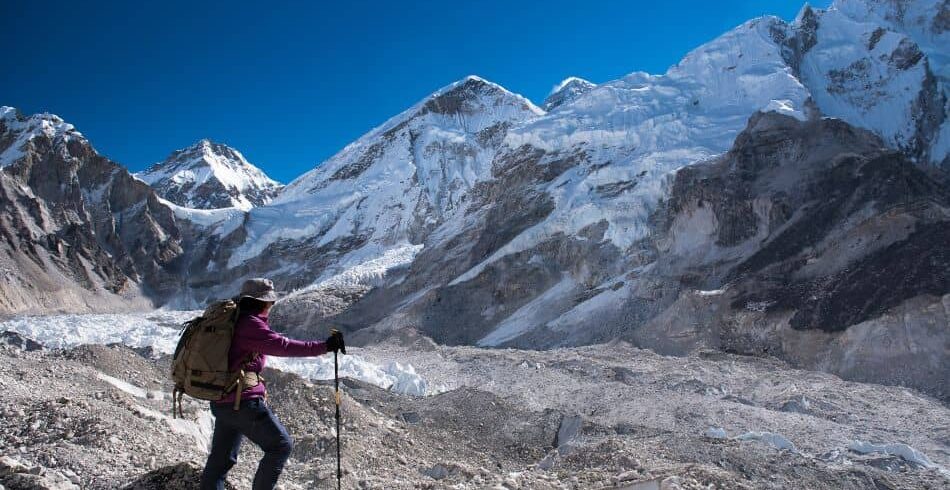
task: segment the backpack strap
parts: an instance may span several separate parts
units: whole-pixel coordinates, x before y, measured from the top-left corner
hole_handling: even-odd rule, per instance
[[[252,351],[241,365],[238,375],[234,382],[227,388],[226,393],[232,389],[236,390],[233,410],[238,411],[240,408],[240,404],[243,390],[247,387],[252,387],[263,382],[263,378],[257,373],[251,373],[246,372],[247,365],[259,358],[260,354]],[[254,375],[255,381],[253,385],[248,385],[248,379],[251,374]],[[266,399],[266,390],[265,397]]]
[[[184,418],[183,414],[182,403],[182,399],[184,395],[184,390],[177,386],[173,389],[172,396],[172,411],[173,419],[178,418]],[[177,407],[177,413],[176,410],[176,405]]]
[[[233,408],[233,410],[238,411],[240,408],[240,404],[243,390],[245,386],[245,373],[244,369],[239,370],[239,375],[236,381],[237,386],[236,389],[236,393]]]

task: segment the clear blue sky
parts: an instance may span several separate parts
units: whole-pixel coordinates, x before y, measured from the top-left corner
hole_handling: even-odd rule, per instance
[[[691,1],[509,1],[485,0],[464,2],[394,1],[172,1],[4,1],[0,1],[0,43],[4,49],[0,104],[18,107],[25,113],[52,111],[76,125],[103,154],[136,171],[204,137],[234,146],[273,177],[286,183],[308,170],[362,134],[442,86],[474,73],[540,103],[555,83],[572,74],[600,83],[634,71],[662,72],[691,49],[750,18],[771,13],[790,21],[802,6],[803,0]],[[817,7],[828,6],[826,1],[810,2]]]

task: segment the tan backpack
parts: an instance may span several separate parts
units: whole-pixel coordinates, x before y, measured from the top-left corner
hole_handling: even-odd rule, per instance
[[[171,367],[171,376],[175,385],[172,395],[173,409],[173,416],[183,416],[181,400],[184,394],[201,400],[216,401],[236,389],[235,409],[239,408],[241,392],[246,388],[255,386],[264,380],[256,373],[246,373],[243,367],[256,358],[256,353],[244,362],[241,369],[237,371],[229,371],[229,353],[236,322],[239,311],[237,303],[232,300],[224,300],[210,304],[201,316],[184,323],[180,339],[176,347]]]

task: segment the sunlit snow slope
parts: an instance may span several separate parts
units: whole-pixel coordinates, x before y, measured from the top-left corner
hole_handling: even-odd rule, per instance
[[[241,153],[225,145],[204,139],[189,147],[174,152],[166,159],[135,175],[150,185],[164,198],[178,205],[189,208],[212,209],[233,207],[244,210],[270,202],[280,188],[280,184],[266,176],[261,170],[247,161]]]
[[[416,250],[436,226],[457,221],[452,218],[467,206],[470,192],[480,183],[491,178],[491,163],[510,126],[539,116],[544,113],[524,98],[477,77],[469,77],[443,88],[348,146],[328,161],[288,185],[269,206],[252,209],[233,239],[236,245],[215,258],[218,269],[250,269],[287,276],[283,283],[299,286],[328,279],[353,267],[378,259],[391,250]]]

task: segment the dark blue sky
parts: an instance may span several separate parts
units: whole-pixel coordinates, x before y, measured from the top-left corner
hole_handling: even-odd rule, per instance
[[[136,171],[167,156],[170,152],[205,137],[234,146],[273,177],[285,183],[308,170],[362,134],[442,86],[470,74],[480,75],[540,103],[555,83],[572,74],[600,83],[636,70],[660,73],[691,49],[750,18],[768,13],[792,20],[803,0],[689,1],[523,1],[432,2],[378,1],[179,2],[73,1],[0,1],[0,45],[4,46],[3,74],[0,78],[0,105],[12,105],[27,113],[48,111],[59,114],[85,134],[100,152]],[[810,3],[821,8],[830,3],[826,0]]]

